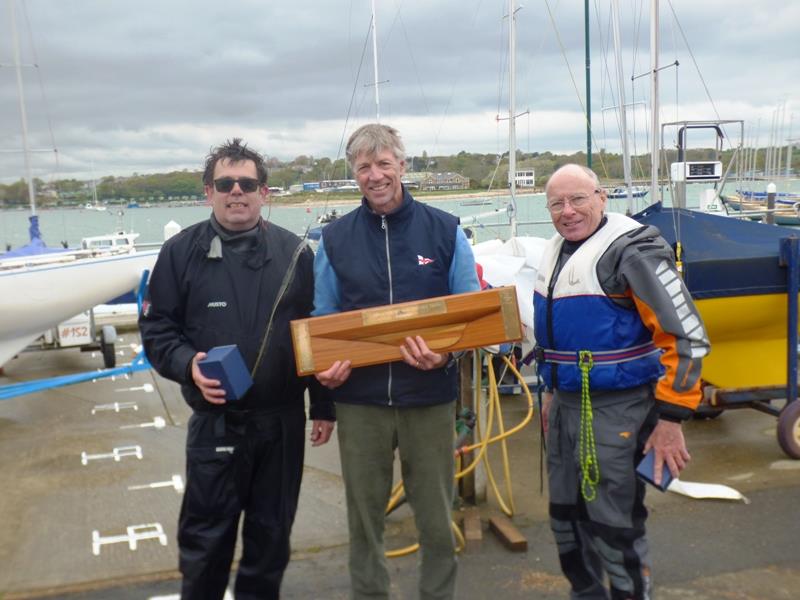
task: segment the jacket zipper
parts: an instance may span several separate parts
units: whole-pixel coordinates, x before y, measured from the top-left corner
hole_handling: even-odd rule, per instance
[[[385,249],[389,282],[389,304],[393,304],[393,293],[392,276],[391,261],[389,245],[389,235],[388,226],[385,215],[381,215],[381,228],[384,232],[385,244]],[[389,375],[387,385],[388,405],[392,406],[393,402],[392,397],[392,363],[389,363]]]

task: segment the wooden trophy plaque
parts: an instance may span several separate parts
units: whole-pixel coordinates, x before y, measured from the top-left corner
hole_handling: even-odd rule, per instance
[[[508,286],[486,290],[363,309],[292,321],[291,326],[297,373],[302,376],[327,370],[336,360],[350,360],[353,368],[401,360],[400,347],[408,336],[422,336],[430,349],[439,353],[473,348],[523,339],[515,286]]]

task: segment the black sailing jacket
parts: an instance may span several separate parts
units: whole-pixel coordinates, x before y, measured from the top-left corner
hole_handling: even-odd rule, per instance
[[[302,407],[305,387],[310,386],[312,419],[333,419],[333,404],[323,398],[323,390],[315,379],[296,375],[289,320],[308,317],[313,306],[313,253],[307,248],[299,255],[293,280],[277,307],[267,348],[254,378],[254,385],[243,398],[219,406],[207,403],[193,383],[189,371],[193,355],[219,345],[237,344],[250,371],[255,362],[273,306],[294,252],[300,241],[294,234],[272,223],[262,221],[258,233],[242,248],[240,243],[235,250],[223,241],[221,258],[208,258],[211,241],[216,235],[208,220],[187,228],[166,242],[160,253],[150,279],[149,289],[139,322],[145,353],[155,369],[163,376],[181,384],[184,398],[195,411],[254,410],[261,412],[273,412]]]

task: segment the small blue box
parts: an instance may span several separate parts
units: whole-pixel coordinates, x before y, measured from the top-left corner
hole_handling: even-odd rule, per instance
[[[236,400],[242,398],[252,385],[253,381],[241,354],[236,345],[216,346],[209,350],[205,358],[197,362],[201,372],[207,378],[219,380],[226,393],[226,400]]]
[[[663,464],[662,471],[662,480],[660,485],[657,485],[654,480],[654,464],[655,450],[651,448],[637,466],[636,471],[638,476],[661,491],[666,491],[672,479],[672,475],[665,461]]]

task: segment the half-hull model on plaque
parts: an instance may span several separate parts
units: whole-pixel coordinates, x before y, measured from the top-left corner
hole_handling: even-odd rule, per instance
[[[509,286],[477,292],[473,292],[363,309],[292,321],[291,326],[297,372],[300,376],[325,371],[337,360],[350,360],[353,368],[401,360],[400,347],[408,336],[422,336],[431,350],[441,353],[472,348],[523,339],[515,287]]]

